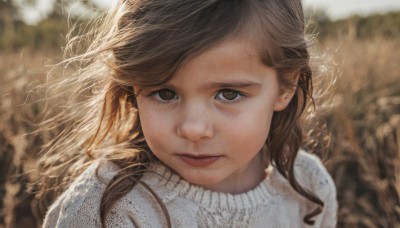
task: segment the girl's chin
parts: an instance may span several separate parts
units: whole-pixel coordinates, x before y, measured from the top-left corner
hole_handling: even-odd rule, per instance
[[[187,175],[183,176],[182,177],[191,184],[198,186],[199,186],[205,189],[214,191],[214,190],[218,189],[219,184],[221,180],[215,178],[215,176],[208,178],[207,178],[204,176],[201,177],[203,178],[192,178],[189,176],[185,176]]]

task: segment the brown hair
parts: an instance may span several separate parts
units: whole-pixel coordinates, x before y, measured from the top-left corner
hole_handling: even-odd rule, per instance
[[[285,110],[274,113],[270,132],[266,144],[270,159],[282,175],[287,179],[294,190],[317,205],[316,209],[304,217],[304,223],[313,224],[311,218],[320,213],[324,204],[319,198],[300,186],[294,175],[294,160],[303,140],[303,136],[300,117],[312,96],[312,72],[309,65],[308,41],[305,36],[305,23],[301,0],[215,0],[193,1],[169,0],[125,0],[118,3],[106,16],[101,18],[86,35],[71,38],[66,50],[72,50],[77,41],[92,40],[91,44],[85,53],[63,62],[63,64],[79,63],[78,70],[62,83],[71,86],[73,103],[79,101],[79,110],[68,110],[56,117],[65,120],[78,119],[70,125],[51,143],[41,161],[48,179],[57,170],[67,170],[71,173],[61,175],[58,180],[68,180],[79,174],[81,170],[95,159],[101,158],[110,160],[122,168],[107,186],[101,201],[101,223],[105,226],[106,217],[114,203],[126,194],[138,183],[145,185],[140,179],[150,163],[157,159],[152,154],[145,141],[137,114],[135,97],[132,86],[150,87],[160,85],[171,79],[182,64],[194,56],[227,39],[237,36],[245,36],[254,47],[265,65],[276,69],[281,85],[286,89],[296,89],[293,99]],[[150,188],[146,186],[158,200],[165,214],[169,227],[171,224],[167,209]],[[298,85],[292,85],[289,79],[295,75],[299,76]],[[80,156],[78,151],[84,151],[86,156]],[[63,161],[59,161],[61,154],[65,155]],[[82,96],[89,96],[82,103]],[[51,119],[44,124],[51,125]]]

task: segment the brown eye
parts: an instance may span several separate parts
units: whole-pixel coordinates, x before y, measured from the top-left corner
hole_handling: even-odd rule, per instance
[[[158,90],[158,95],[161,100],[167,101],[172,100],[176,97],[176,93],[170,90],[160,90],[159,92]]]
[[[234,90],[224,89],[226,90],[221,90],[216,96],[217,99],[228,101],[232,101],[237,99],[241,97],[241,96],[240,92]]]

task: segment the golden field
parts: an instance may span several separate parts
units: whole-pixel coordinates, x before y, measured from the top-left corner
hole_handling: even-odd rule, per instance
[[[330,142],[326,151],[316,151],[323,159],[336,184],[337,188],[339,206],[338,227],[400,227],[400,53],[400,36],[389,37],[378,35],[366,38],[357,36],[350,25],[341,33],[320,40],[314,48],[315,53],[321,53],[321,59],[328,58],[332,65],[327,69],[322,69],[322,73],[327,72],[336,78],[336,82],[330,89],[326,110],[320,115],[318,124],[327,134],[320,139],[316,134],[316,139]],[[47,104],[51,111],[51,104],[39,100],[46,95],[36,90],[46,79],[46,58],[55,58],[61,56],[61,53],[52,49],[40,48],[34,50],[27,48],[12,52],[0,52],[0,223],[0,227],[40,227],[41,220],[46,209],[35,206],[35,197],[33,193],[37,190],[37,186],[31,183],[40,175],[37,171],[36,157],[42,145],[50,140],[59,129],[34,133]]]

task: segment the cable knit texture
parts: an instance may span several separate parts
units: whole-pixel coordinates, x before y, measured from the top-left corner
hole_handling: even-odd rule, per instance
[[[172,227],[308,227],[335,227],[337,211],[336,189],[332,179],[321,162],[316,156],[300,150],[295,163],[295,175],[300,184],[323,200],[325,205],[321,214],[315,217],[315,225],[307,226],[302,222],[305,215],[315,208],[315,205],[294,191],[285,178],[272,166],[268,167],[265,180],[253,189],[244,193],[235,195],[210,191],[189,183],[161,164],[155,164],[150,167],[151,172],[144,174],[142,181],[151,187],[161,199],[167,208],[172,222]],[[116,165],[107,161],[97,161],[87,168],[53,204],[49,209],[44,221],[43,227],[66,227],[70,228],[79,227],[101,227],[100,216],[100,201],[107,184],[119,169]],[[166,227],[166,219],[159,204],[151,193],[141,184],[137,184],[129,193],[116,202],[106,220],[107,227]],[[98,177],[95,173],[98,168]]]

